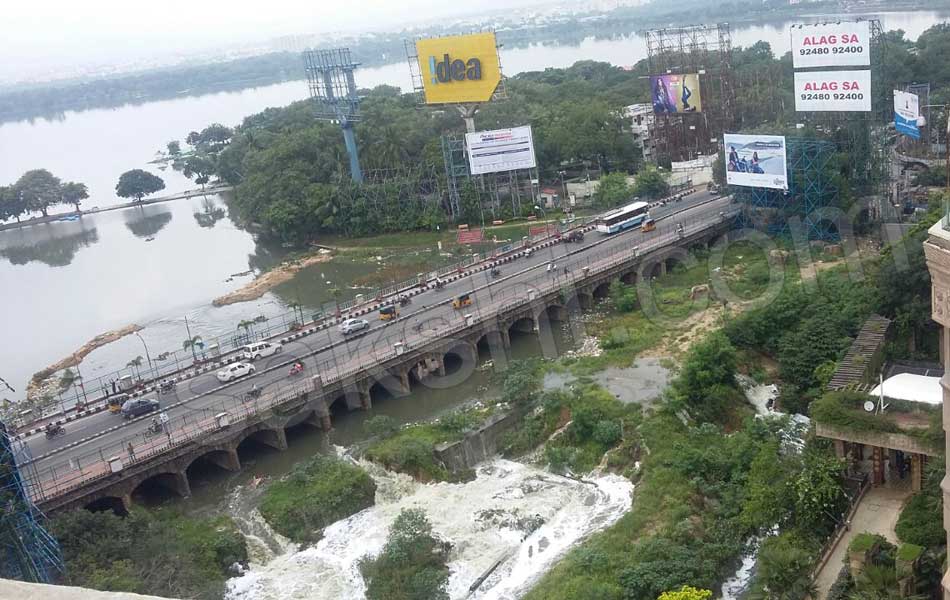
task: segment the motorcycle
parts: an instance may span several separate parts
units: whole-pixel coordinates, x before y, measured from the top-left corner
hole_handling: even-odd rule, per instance
[[[501,275],[501,271],[500,270],[496,268],[492,268],[490,272],[492,277],[495,278],[499,277]]]
[[[144,434],[146,438],[154,436],[159,434],[163,432],[163,427],[160,422],[156,421],[152,421],[147,429]]]
[[[445,287],[445,283],[441,280],[436,280],[435,283],[435,288],[437,289],[441,289]]]
[[[45,431],[46,439],[52,439],[60,435],[64,435],[66,432],[65,428],[61,425],[55,424],[57,425],[48,426]]]
[[[259,398],[261,395],[261,389],[251,389],[246,393],[244,397],[244,401],[248,401]]]
[[[405,306],[411,303],[411,301],[410,297],[406,296],[400,296],[399,298],[399,302],[400,306]]]
[[[290,376],[295,376],[303,373],[304,369],[304,365],[301,363],[296,363],[290,368],[289,373]]]
[[[161,394],[166,394],[170,393],[175,390],[177,383],[171,380],[167,380],[160,383],[159,390]]]

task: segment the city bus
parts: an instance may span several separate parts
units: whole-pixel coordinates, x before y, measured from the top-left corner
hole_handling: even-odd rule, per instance
[[[648,203],[644,202],[635,202],[623,207],[605,213],[598,218],[596,222],[596,228],[598,232],[606,234],[613,234],[634,227],[639,226],[643,221],[649,217],[648,208]]]

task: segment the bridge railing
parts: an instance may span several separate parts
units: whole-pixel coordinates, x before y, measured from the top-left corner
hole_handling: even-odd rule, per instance
[[[308,377],[292,382],[282,382],[264,391],[257,398],[249,398],[242,394],[221,398],[209,405],[190,409],[182,415],[168,419],[159,432],[138,431],[54,464],[35,469],[30,482],[35,502],[46,501],[112,474],[117,459],[123,469],[230,427],[237,427],[282,404],[300,397],[313,389],[313,383]],[[117,427],[121,427],[121,416],[116,415]],[[143,425],[151,420],[147,418],[137,422]]]
[[[568,290],[590,278],[656,250],[669,246],[677,240],[703,231],[735,216],[735,209],[722,213],[719,220],[711,223],[708,219],[683,220],[662,225],[638,246],[621,250],[590,250],[572,258],[571,269],[565,273],[561,267],[550,272],[543,267],[535,267],[537,274],[516,284],[498,285],[489,276],[466,278],[467,287],[459,287],[459,294],[483,289],[489,292],[488,302],[472,294],[473,304],[460,310],[449,319],[440,318],[415,329],[397,321],[392,333],[378,340],[360,337],[344,343],[342,357],[335,353],[330,358],[319,361],[311,374],[319,374],[324,384],[345,383],[365,371],[383,374],[390,362],[399,359],[403,353],[444,341],[470,328],[491,325],[498,314],[531,304],[538,296],[560,290]],[[51,464],[47,461],[36,472],[33,484],[36,501],[49,500],[110,474],[116,457],[126,466],[153,457],[221,429],[220,415],[226,414],[230,426],[237,426],[312,389],[312,381],[307,381],[278,382],[267,387],[259,398],[246,401],[243,393],[214,392],[216,400],[213,404],[188,409],[183,415],[170,419],[159,435],[151,435],[138,431]],[[565,262],[565,255],[556,256],[551,247],[552,262]],[[116,415],[117,427],[121,427],[121,417]],[[682,233],[676,230],[679,223],[683,225]]]

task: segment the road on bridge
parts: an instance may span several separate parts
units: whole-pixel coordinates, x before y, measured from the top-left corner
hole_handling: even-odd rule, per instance
[[[181,382],[173,393],[158,396],[164,409],[173,422],[194,422],[243,404],[245,395],[253,384],[265,391],[292,382],[286,365],[299,358],[305,365],[304,377],[310,377],[355,361],[371,368],[374,350],[391,349],[394,342],[419,339],[421,331],[427,333],[426,338],[438,337],[440,327],[457,324],[469,313],[477,314],[480,304],[487,306],[513,288],[525,289],[533,281],[554,277],[545,270],[550,261],[577,273],[594,257],[608,256],[639,245],[654,246],[664,235],[667,243],[673,241],[675,223],[697,224],[717,221],[730,204],[731,198],[713,198],[704,190],[685,196],[681,201],[654,208],[651,213],[658,221],[657,231],[645,233],[637,229],[611,236],[590,232],[581,243],[553,245],[501,266],[501,277],[494,279],[485,270],[448,284],[441,290],[430,290],[414,297],[412,303],[400,309],[400,319],[382,323],[374,313],[366,315],[372,326],[366,334],[347,338],[331,327],[307,337],[284,344],[282,352],[256,363],[257,374],[225,385],[218,383],[213,371]],[[130,441],[143,439],[153,414],[131,421],[124,421],[121,416],[105,411],[68,423],[66,433],[51,440],[38,436],[26,440],[39,480],[61,479],[87,464],[115,455],[127,456],[126,447]],[[452,298],[469,293],[474,304],[462,310],[454,310],[450,304]]]

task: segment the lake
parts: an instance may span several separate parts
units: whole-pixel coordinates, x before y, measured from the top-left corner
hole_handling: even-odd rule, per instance
[[[47,224],[0,233],[0,332],[0,375],[18,390],[15,394],[0,393],[0,397],[19,398],[31,374],[70,354],[95,335],[133,322],[146,326],[141,339],[131,336],[93,353],[81,365],[86,380],[123,366],[148,348],[152,355],[181,348],[187,315],[192,333],[208,338],[233,332],[238,322],[262,314],[271,317],[287,312],[289,302],[298,301],[310,310],[328,300],[328,281],[347,282],[373,269],[352,264],[330,264],[308,271],[301,286],[285,286],[258,301],[214,309],[210,304],[213,298],[243,285],[248,279],[229,275],[264,269],[280,261],[284,250],[258,244],[251,234],[233,225],[222,198],[214,196],[87,216],[79,221]],[[233,126],[251,114],[308,97],[305,80],[233,92],[166,100],[119,108],[66,113],[57,119],[0,124],[0,184],[10,184],[28,169],[47,168],[62,179],[86,182],[91,194],[86,207],[117,205],[114,187],[119,174],[131,168],[148,168],[166,180],[166,194],[196,187],[179,173],[148,164],[166,143],[215,122]],[[588,39],[578,45],[539,45],[501,50],[501,60],[506,74],[568,66],[583,58],[630,66],[646,56],[645,40],[633,34],[616,39]],[[733,46],[748,46],[760,40],[768,41],[777,53],[788,51],[787,23],[738,25],[732,33]],[[879,14],[885,30],[900,28],[912,39],[947,15],[923,11]],[[405,61],[356,72],[360,87],[388,84],[409,88],[409,67]],[[833,17],[815,15],[807,20],[826,20]]]

